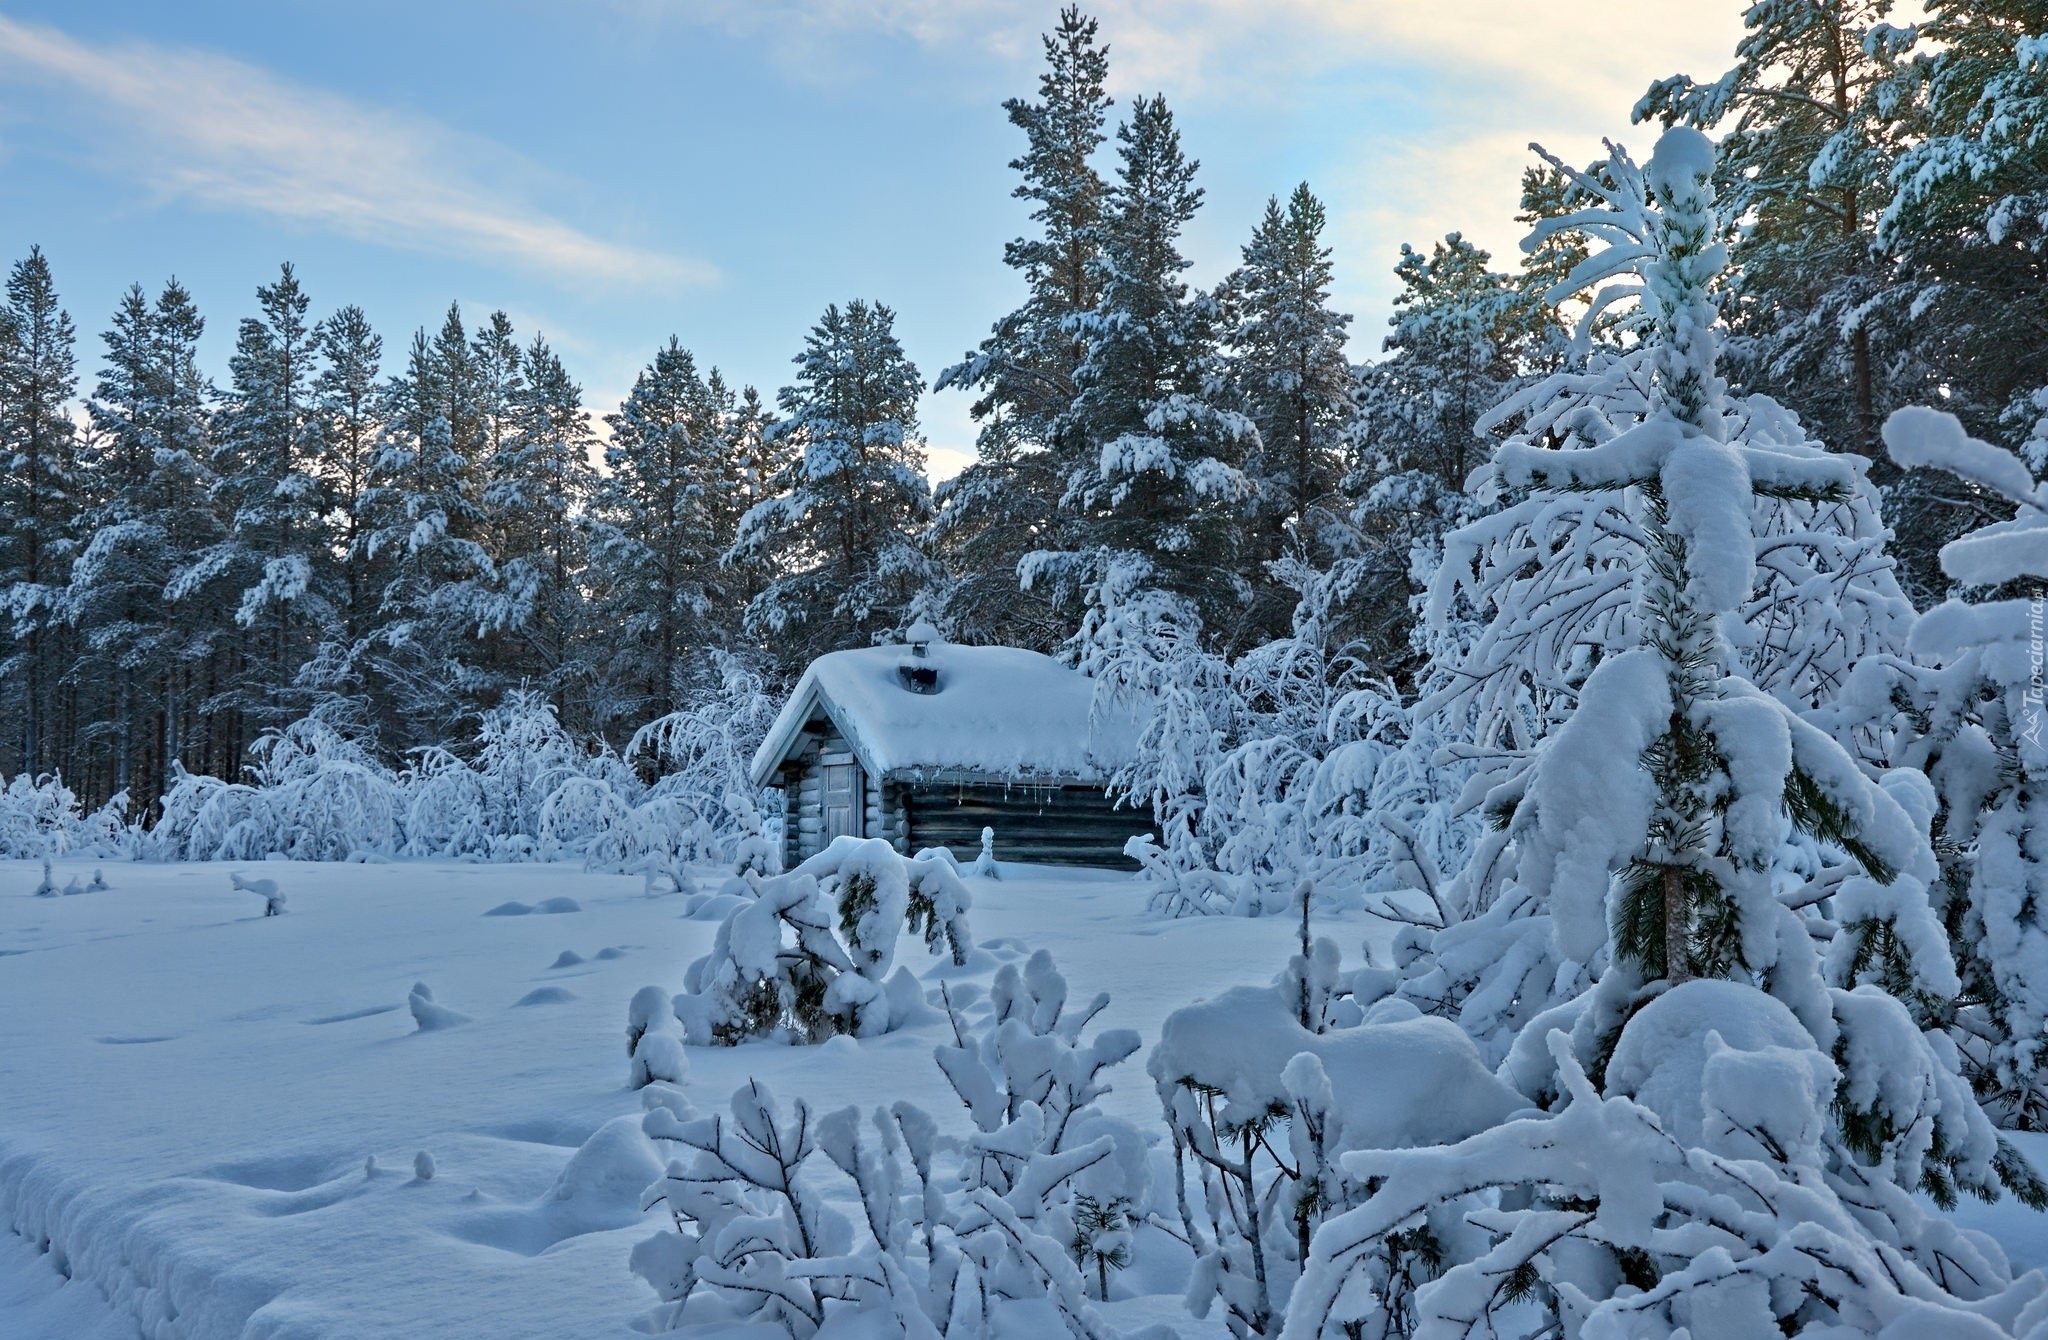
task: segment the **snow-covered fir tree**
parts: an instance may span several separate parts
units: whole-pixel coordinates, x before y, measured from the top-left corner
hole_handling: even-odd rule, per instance
[[[584,593],[577,579],[585,564],[583,510],[595,488],[596,474],[590,459],[595,441],[578,386],[544,338],[537,335],[517,361],[522,377],[511,393],[506,425],[480,467],[485,482],[480,499],[492,564],[491,579],[473,590],[471,617],[484,643],[489,675],[500,685],[529,687],[547,694],[559,707],[587,696],[590,674],[581,659],[580,638],[585,631]]]
[[[197,343],[204,324],[187,290],[173,279],[152,305],[136,285],[125,295],[106,339],[104,366],[91,405],[93,431],[82,464],[95,478],[93,503],[83,518],[89,535],[72,569],[65,597],[67,616],[80,632],[88,676],[107,693],[88,748],[105,763],[110,791],[130,791],[142,806],[154,802],[181,764],[228,766],[229,760],[204,758],[208,735],[200,714],[205,661],[233,600],[192,565],[223,533],[211,505],[206,436],[214,389],[198,365]]]
[[[1443,534],[1473,514],[1465,487],[1472,470],[1489,459],[1493,441],[1482,432],[1482,420],[1525,376],[1533,326],[1529,299],[1514,277],[1491,270],[1489,254],[1454,232],[1424,254],[1404,245],[1395,272],[1401,283],[1382,358],[1361,370],[1356,446],[1348,488],[1359,499],[1350,519],[1355,537],[1345,557],[1351,622],[1378,665],[1401,672],[1414,653],[1410,600],[1414,574],[1431,572],[1440,560]]]
[[[1623,489],[1641,496],[1644,557],[1630,585],[1638,644],[1600,659],[1579,689],[1574,707],[1487,803],[1506,825],[1513,882],[1543,909],[1557,956],[1544,990],[1557,1004],[1524,1020],[1500,1074],[1552,1115],[1514,1120],[1444,1151],[1350,1156],[1352,1175],[1385,1179],[1365,1203],[1324,1225],[1294,1302],[1287,1335],[1390,1334],[1412,1317],[1416,1334],[1462,1335],[1519,1306],[1525,1331],[1670,1335],[1835,1325],[1871,1332],[1921,1308],[1955,1312],[2007,1286],[1996,1261],[1954,1269],[1972,1250],[1904,1193],[1998,1195],[2001,1181],[2037,1197],[2040,1183],[1996,1136],[1957,1072],[1954,1049],[1899,1000],[1953,996],[1957,977],[1926,892],[1935,870],[1919,773],[1868,778],[1833,740],[1744,677],[1727,635],[1756,578],[1756,495],[1818,500],[1854,489],[1859,475],[1846,458],[1751,441],[1724,398],[1712,283],[1724,263],[1709,141],[1683,128],[1667,132],[1643,170],[1615,152],[1605,181],[1584,175],[1579,185],[1601,204],[1575,220],[1605,246],[1577,269],[1573,282],[1635,300],[1648,379],[1646,412],[1631,428],[1578,450],[1510,443],[1497,464],[1507,487],[1555,495]],[[1853,862],[1822,923],[1809,924],[1773,878],[1788,833],[1834,845]],[[1420,1224],[1436,1237],[1448,1269],[1405,1299],[1388,1287],[1395,1237]],[[1775,1254],[1789,1234],[1819,1230],[1831,1271],[1816,1278]],[[1698,1209],[1708,1196],[1750,1195],[1756,1213],[1739,1225]],[[1875,1275],[1844,1264],[1855,1254],[1888,1253],[1896,1267]],[[1378,1291],[1369,1303],[1344,1301],[1353,1279]],[[1498,1192],[1498,1211],[1480,1210],[1474,1191]],[[1754,1173],[1744,1192],[1731,1159]],[[1717,1281],[1750,1280],[1728,1297]],[[1479,1237],[1448,1236],[1460,1221]]]
[[[318,651],[310,678],[315,685],[330,685],[329,675],[341,670],[350,651],[368,636],[380,597],[383,566],[369,544],[371,516],[367,503],[379,448],[383,402],[379,382],[383,345],[361,308],[348,304],[329,316],[317,329],[321,366],[313,381],[313,415],[321,510],[332,526],[333,560],[339,567],[333,597],[335,613],[329,641]]]
[[[403,748],[457,738],[457,724],[487,681],[478,663],[477,630],[467,593],[493,574],[489,556],[477,538],[482,517],[469,462],[457,443],[475,446],[477,426],[468,343],[453,309],[438,339],[416,332],[404,367],[385,387],[379,448],[361,504],[369,519],[366,552],[387,566],[374,627],[350,654],[369,686],[377,723],[389,747]]]

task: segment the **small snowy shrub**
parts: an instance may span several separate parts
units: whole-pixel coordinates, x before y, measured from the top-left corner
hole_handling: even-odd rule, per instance
[[[253,893],[263,898],[266,917],[281,915],[285,905],[285,899],[276,881],[270,878],[249,878],[239,872],[231,873],[231,884],[236,890]]]
[[[981,834],[980,850],[969,872],[978,877],[1001,879],[1001,873],[994,851],[994,831],[992,827],[984,827]]]
[[[1446,1021],[1422,1017],[1403,1001],[1385,1001],[1357,1011],[1355,995],[1384,988],[1383,975],[1368,968],[1350,975],[1339,973],[1335,948],[1322,940],[1267,988],[1237,988],[1169,1015],[1147,1064],[1172,1135],[1180,1228],[1197,1257],[1188,1300],[1198,1318],[1221,1302],[1226,1326],[1235,1337],[1277,1336],[1288,1316],[1289,1300],[1318,1224],[1366,1198],[1366,1184],[1346,1173],[1341,1157],[1350,1150],[1428,1145],[1476,1133],[1508,1116],[1525,1101],[1490,1073],[1471,1041]],[[1430,1234],[1410,1233],[1376,1257],[1376,1287],[1383,1293],[1440,1249]]]
[[[1086,1044],[1079,1037],[1104,1002],[1068,1012],[1065,982],[1042,953],[1020,974],[1009,966],[989,1026],[977,1035],[955,1010],[956,1046],[939,1048],[935,1058],[977,1123],[957,1177],[941,1176],[934,1165],[942,1144],[933,1118],[909,1103],[819,1114],[799,1100],[788,1115],[758,1082],[735,1091],[727,1115],[699,1117],[678,1090],[657,1083],[645,1092],[645,1134],[679,1151],[643,1203],[667,1209],[673,1226],[636,1245],[629,1263],[668,1304],[656,1323],[673,1330],[694,1315],[708,1325],[758,1323],[800,1340],[851,1316],[872,1319],[890,1334],[972,1340],[1001,1335],[1068,1335],[1080,1340],[1109,1340],[1113,1334],[1089,1303],[1083,1265],[1101,1290],[1129,1256],[1132,1215],[1145,1196],[1143,1144],[1135,1132],[1094,1112],[1101,1071],[1134,1051],[1136,1036],[1111,1031]]]
[[[628,1084],[638,1090],[658,1081],[680,1086],[687,1076],[687,1061],[670,997],[661,988],[651,986],[640,988],[630,1002],[627,1032],[627,1052],[630,1063]]]
[[[922,990],[906,970],[894,971],[898,940],[906,931],[918,935],[931,953],[944,949],[956,963],[964,962],[969,942],[966,915],[971,899],[951,866],[936,861],[905,859],[881,839],[840,838],[786,874],[765,878],[744,874],[738,883],[750,895],[720,923],[711,953],[692,964],[674,1008],[691,1042],[730,1045],[756,1037],[815,1043],[841,1031],[867,1037],[900,1025],[922,1006]]]
[[[935,1060],[977,1128],[964,1149],[963,1184],[1002,1197],[1026,1226],[1066,1244],[1106,1291],[1109,1270],[1128,1265],[1130,1216],[1143,1206],[1150,1186],[1143,1139],[1138,1132],[1093,1110],[1108,1088],[1102,1073],[1132,1056],[1140,1046],[1137,1033],[1126,1029],[1105,1030],[1086,1042],[1082,1035],[1109,1001],[1104,993],[1080,1008],[1069,1009],[1068,984],[1045,951],[1037,951],[1020,968],[1012,962],[999,969],[990,988],[991,1018],[977,1037],[948,995],[947,1012],[956,1040],[935,1050]]]

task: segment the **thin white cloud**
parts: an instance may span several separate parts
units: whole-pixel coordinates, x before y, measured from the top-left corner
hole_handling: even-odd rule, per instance
[[[599,239],[477,176],[472,164],[493,159],[518,168],[502,148],[456,134],[424,118],[394,116],[320,90],[286,84],[259,68],[216,54],[136,43],[94,48],[54,29],[23,24],[0,15],[0,101],[32,84],[58,91],[58,98],[13,109],[18,117],[47,109],[89,144],[95,157],[158,196],[272,216],[381,245],[444,254],[478,255],[576,282],[688,283],[716,278],[710,265]]]

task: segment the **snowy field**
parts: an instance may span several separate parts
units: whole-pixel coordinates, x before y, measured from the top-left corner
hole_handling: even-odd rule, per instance
[[[682,897],[645,897],[640,880],[537,865],[256,865],[234,868],[278,880],[290,904],[275,920],[218,865],[110,865],[111,890],[49,900],[27,897],[41,871],[25,864],[0,865],[0,1219],[0,1333],[9,1340],[193,1337],[622,1340],[644,1333],[657,1300],[627,1266],[629,1248],[650,1229],[636,1202],[657,1168],[631,1125],[642,1104],[624,1084],[626,1001],[644,983],[676,989],[686,964],[708,947],[715,923],[686,916]],[[975,952],[963,970],[904,950],[926,983],[980,984],[1028,946],[1051,949],[1078,997],[1110,991],[1104,1025],[1138,1028],[1149,1046],[1170,1009],[1235,984],[1268,982],[1291,948],[1288,918],[1163,921],[1143,908],[1142,887],[1119,875],[1042,871],[998,882],[973,879]],[[708,1112],[750,1076],[825,1108],[907,1097],[964,1129],[965,1119],[930,1059],[942,1021],[879,1038],[797,1047],[692,1048],[691,1099]],[[1221,1333],[1186,1317],[1173,1272],[1143,1269],[1144,1251],[1105,1315],[1128,1333],[1165,1323],[1186,1336]],[[2001,1238],[2017,1264],[2048,1265],[2043,1220],[2015,1206],[1963,1205],[1958,1217]],[[1161,1129],[1140,1054],[1119,1068],[1105,1108],[1150,1130]],[[406,998],[419,981],[468,1022],[419,1032]],[[1363,919],[1331,928],[1352,949],[1379,930]],[[618,1117],[630,1118],[578,1156],[579,1145]],[[92,872],[60,865],[59,885]]]
[[[231,869],[276,879],[289,899],[286,916],[264,919],[260,897],[231,888],[227,865],[107,865],[108,892],[31,899],[39,867],[0,863],[0,1196],[0,1334],[9,1340],[159,1337],[596,1339],[639,1335],[657,1299],[626,1267],[630,1246],[650,1231],[637,1197],[657,1171],[644,1144],[602,1140],[571,1170],[575,1150],[611,1119],[640,1114],[623,1051],[627,1001],[642,984],[679,990],[684,967],[709,947],[715,922],[686,918],[681,897],[646,898],[640,880],[547,866],[242,864]],[[928,981],[980,982],[1028,947],[1050,949],[1079,997],[1111,992],[1103,1025],[1137,1028],[1150,1046],[1167,1011],[1228,984],[1267,982],[1286,960],[1293,928],[1287,919],[1163,921],[1145,911],[1141,886],[1120,875],[1047,871],[997,882],[973,878],[975,954],[958,970],[907,942],[901,959]],[[967,1122],[930,1057],[946,1025],[940,1020],[877,1039],[838,1038],[820,1047],[692,1048],[689,1094],[700,1111],[714,1111],[750,1076],[825,1108],[908,1097],[963,1129]],[[1179,1306],[1182,1281],[1131,1270],[1119,1289],[1158,1292],[1114,1303],[1106,1315],[1127,1330],[1162,1322],[1201,1335]],[[1104,1109],[1164,1133],[1141,1053],[1119,1067]],[[419,981],[470,1022],[420,1033],[406,1001]],[[566,898],[577,910],[490,916],[507,902],[536,907]],[[91,864],[59,864],[56,883],[91,880]],[[1368,925],[1335,928],[1353,954]],[[431,1181],[414,1173],[420,1152],[434,1161]]]

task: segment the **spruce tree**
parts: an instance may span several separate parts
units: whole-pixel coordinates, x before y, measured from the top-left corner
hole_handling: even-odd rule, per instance
[[[235,601],[198,561],[225,534],[213,507],[206,438],[213,387],[198,367],[197,343],[204,325],[187,291],[172,279],[152,306],[138,285],[129,289],[106,336],[104,368],[89,406],[94,430],[83,465],[96,478],[95,501],[83,520],[89,536],[72,570],[65,607],[85,646],[77,676],[102,688],[80,742],[102,761],[107,791],[128,791],[145,810],[172,781],[178,766],[233,768],[239,760],[208,758],[204,696],[215,665],[207,665]],[[222,743],[233,727],[227,721],[212,742]]]
[[[828,307],[796,358],[797,379],[777,396],[784,417],[770,431],[793,457],[768,483],[770,496],[745,514],[726,562],[768,580],[748,606],[747,625],[785,668],[795,672],[824,651],[867,644],[897,631],[907,622],[912,598],[933,574],[917,539],[930,518],[931,502],[915,408],[924,384],[893,334],[894,312],[882,305],[858,300]]]
[[[633,727],[686,706],[690,662],[696,649],[729,644],[736,629],[727,623],[740,601],[735,570],[718,566],[737,534],[739,517],[751,505],[756,473],[767,463],[747,456],[758,449],[758,430],[714,369],[708,379],[699,372],[693,355],[672,336],[642,371],[618,411],[606,417],[612,434],[593,504],[592,565],[601,625],[616,632],[607,642],[609,677],[618,685],[621,712]]]
[[[1246,517],[1245,555],[1258,593],[1248,635],[1260,641],[1287,635],[1294,596],[1268,569],[1293,544],[1300,558],[1326,562],[1330,548],[1321,533],[1343,508],[1339,490],[1357,414],[1354,375],[1344,353],[1345,329],[1351,319],[1328,306],[1333,276],[1330,249],[1322,243],[1328,214],[1304,182],[1291,193],[1285,206],[1271,198],[1237,268],[1220,288],[1232,397],[1258,431],[1259,448],[1246,467],[1253,491]]]
[[[585,551],[580,516],[595,483],[589,457],[595,441],[582,404],[582,391],[544,339],[537,335],[522,355],[523,383],[513,395],[509,431],[484,463],[483,507],[491,537],[493,580],[475,593],[475,624],[492,645],[491,669],[505,687],[528,687],[547,694],[562,713],[575,682],[588,678],[576,662],[584,615],[578,581]]]
[[[379,376],[383,344],[360,307],[349,304],[322,322],[317,337],[322,366],[312,386],[322,513],[330,518],[333,546],[342,571],[337,595],[340,643],[347,647],[366,635],[377,598],[374,567],[367,549],[365,498],[370,489],[381,425]]]
[[[461,722],[476,711],[489,685],[479,661],[472,593],[492,572],[489,556],[476,539],[483,517],[471,485],[471,462],[457,449],[457,424],[472,450],[480,438],[471,390],[471,365],[458,314],[453,309],[438,339],[416,332],[403,369],[384,390],[382,437],[361,506],[369,519],[366,555],[386,567],[375,623],[352,654],[357,667],[370,679],[376,725],[387,746],[398,750],[455,739]]]
[[[1240,511],[1251,491],[1240,466],[1258,434],[1248,418],[1217,403],[1224,390],[1214,299],[1188,289],[1179,238],[1203,198],[1163,97],[1139,100],[1118,132],[1121,165],[1100,230],[1100,253],[1094,263],[1101,291],[1094,309],[1070,322],[1084,350],[1076,375],[1077,396],[1056,431],[1079,449],[1064,457],[1060,545],[1028,555],[1023,570],[1029,584],[1070,610],[1086,610],[1082,638],[1104,618],[1106,589],[1154,591],[1182,604],[1211,640],[1226,645],[1242,635],[1251,589],[1243,574]]]

